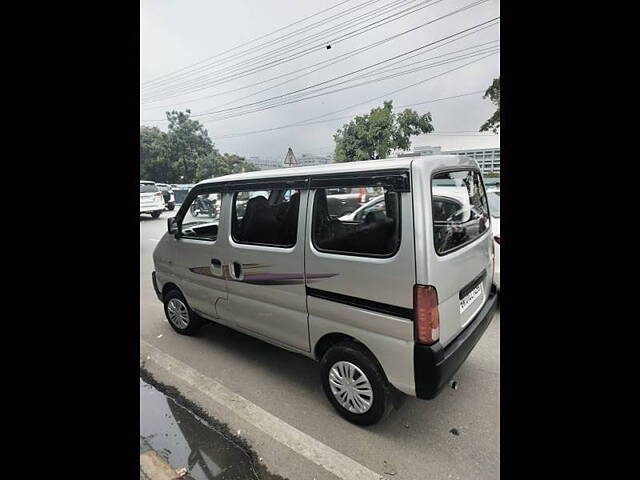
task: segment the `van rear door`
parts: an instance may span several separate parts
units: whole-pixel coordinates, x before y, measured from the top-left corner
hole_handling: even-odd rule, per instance
[[[457,166],[442,166],[431,169],[420,180],[426,183],[422,198],[426,248],[415,260],[426,263],[426,277],[418,282],[434,286],[437,290],[440,325],[440,343],[445,346],[459,334],[471,321],[484,304],[490,293],[493,276],[493,249],[487,198],[480,171],[473,165],[464,166],[465,160]]]

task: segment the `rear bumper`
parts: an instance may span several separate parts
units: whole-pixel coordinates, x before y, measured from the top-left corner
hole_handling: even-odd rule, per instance
[[[157,285],[156,277],[156,273],[154,270],[152,273],[152,283],[156,294],[158,298],[161,302],[164,302],[162,293],[160,291]]]
[[[421,399],[433,399],[450,380],[465,360],[481,337],[491,321],[496,310],[497,291],[494,284],[487,300],[472,322],[445,348],[438,342],[433,345],[414,344],[414,369],[416,396]]]
[[[156,211],[163,211],[164,209],[164,202],[160,203],[147,205],[140,205],[140,213],[148,213]]]

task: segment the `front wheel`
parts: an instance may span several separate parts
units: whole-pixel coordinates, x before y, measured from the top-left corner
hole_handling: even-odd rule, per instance
[[[182,293],[177,290],[170,290],[164,297],[164,306],[165,314],[171,327],[178,333],[184,335],[194,335],[202,324],[202,320],[192,311]]]
[[[159,218],[162,212],[163,211],[155,211],[151,213],[152,218],[156,219]]]
[[[167,206],[167,210],[172,211],[174,210],[175,206],[175,204],[173,203],[169,203]]]
[[[352,341],[347,341],[336,345],[329,349],[321,360],[320,366],[322,387],[329,401],[342,417],[352,423],[360,425],[371,425],[380,421],[390,410],[392,406],[391,396],[392,389],[376,359],[364,348]]]

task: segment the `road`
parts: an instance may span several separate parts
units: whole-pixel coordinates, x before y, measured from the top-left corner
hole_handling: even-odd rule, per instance
[[[176,211],[163,213],[156,221],[147,216],[140,216],[140,339],[180,361],[303,433],[385,478],[402,479],[497,479],[500,475],[500,318],[499,311],[483,336],[455,377],[459,386],[457,390],[447,388],[433,401],[423,401],[406,396],[400,407],[379,424],[368,428],[361,428],[348,423],[336,414],[320,389],[318,365],[310,359],[288,352],[219,325],[206,325],[195,338],[176,335],[166,321],[162,305],[155,295],[151,282],[153,248],[166,230],[166,219]],[[274,442],[265,440],[254,446],[273,472],[294,478],[340,478],[319,469],[307,458],[292,453],[283,460],[285,449],[277,450]],[[205,402],[204,397],[193,388],[182,387],[189,391],[182,393]],[[224,422],[232,419],[218,418]]]

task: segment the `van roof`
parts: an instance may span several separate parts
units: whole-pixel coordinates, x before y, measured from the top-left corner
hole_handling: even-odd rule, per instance
[[[320,174],[343,173],[353,171],[361,172],[403,168],[409,168],[413,162],[419,162],[432,163],[439,166],[452,166],[456,165],[477,167],[476,163],[468,157],[461,155],[430,155],[417,157],[408,157],[352,162],[336,163],[314,166],[293,167],[226,175],[201,181],[198,185],[243,180],[277,178],[284,178],[292,176],[299,176]]]

